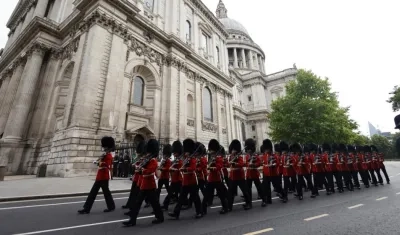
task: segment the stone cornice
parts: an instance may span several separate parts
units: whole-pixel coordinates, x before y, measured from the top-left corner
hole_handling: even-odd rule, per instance
[[[36,5],[38,0],[20,0],[13,12],[6,25],[7,25],[8,28],[12,30],[16,27],[17,23],[21,20],[21,18],[25,17],[26,14],[32,6]]]
[[[266,81],[268,82],[292,76],[296,76],[298,71],[294,68],[290,68],[282,71],[277,72],[272,74],[268,74],[265,78]]]

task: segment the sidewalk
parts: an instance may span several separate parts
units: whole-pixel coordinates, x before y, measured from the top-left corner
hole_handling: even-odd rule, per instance
[[[4,181],[0,183],[0,201],[12,201],[17,200],[47,198],[87,195],[89,192],[94,182],[95,176],[68,178],[58,178],[54,177],[44,178],[36,178],[36,176],[24,175],[20,176],[6,176]],[[113,178],[115,179],[110,181],[110,190],[113,192],[129,192],[131,187],[131,181],[127,178]]]

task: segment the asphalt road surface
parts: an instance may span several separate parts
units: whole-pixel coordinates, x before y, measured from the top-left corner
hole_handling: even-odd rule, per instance
[[[125,234],[200,235],[237,235],[251,235],[262,234],[271,235],[278,234],[283,235],[336,234],[358,234],[369,235],[381,234],[396,235],[400,234],[400,174],[400,163],[387,163],[386,165],[391,181],[390,185],[366,188],[352,192],[338,193],[328,196],[323,192],[315,199],[311,199],[309,192],[305,193],[303,202],[295,199],[293,195],[289,195],[289,202],[284,204],[274,197],[273,204],[262,209],[259,202],[253,194],[253,210],[244,211],[241,206],[241,199],[237,197],[237,204],[232,212],[225,215],[219,215],[219,199],[215,198],[214,205],[205,217],[201,219],[194,219],[194,210],[182,211],[180,220],[170,220],[165,212],[165,223],[158,225],[151,225],[151,208],[141,210],[136,227],[124,228],[121,223],[127,219],[120,207],[127,201],[128,193],[113,194],[117,208],[115,212],[109,213],[102,212],[105,207],[103,197],[99,195],[90,214],[86,215],[78,215],[77,210],[81,209],[86,197],[75,197],[0,203],[0,234],[61,234],[65,235],[114,234]],[[166,193],[163,189],[162,200]]]

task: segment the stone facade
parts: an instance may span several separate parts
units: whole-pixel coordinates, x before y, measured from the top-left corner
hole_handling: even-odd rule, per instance
[[[244,31],[230,29],[221,19],[227,17],[225,6],[220,2],[217,12],[219,19],[212,14],[200,0],[185,0],[20,0],[7,25],[10,29],[9,38],[0,60],[1,81],[0,94],[0,165],[7,165],[7,174],[35,174],[40,164],[47,164],[47,175],[69,177],[94,173],[93,161],[101,154],[100,140],[103,135],[111,135],[119,142],[133,142],[142,139],[157,138],[169,142],[190,137],[206,144],[212,138],[217,138],[226,148],[233,139],[255,138],[259,144],[267,136],[268,122],[267,117],[271,100],[284,94],[284,84],[295,77],[296,69],[290,69],[267,76],[264,68],[265,54],[254,42],[235,38]],[[245,66],[236,66],[238,49],[253,59]]]

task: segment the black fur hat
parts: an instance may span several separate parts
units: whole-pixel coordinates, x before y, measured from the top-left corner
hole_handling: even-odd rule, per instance
[[[399,137],[396,141],[396,148],[397,152],[400,152],[400,139]]]
[[[356,151],[357,153],[362,152],[364,151],[363,146],[361,146],[357,145],[356,147]]]
[[[370,147],[373,152],[379,152],[376,146],[375,145],[371,145]]]
[[[252,151],[253,153],[256,152],[256,146],[255,146],[256,144],[254,140],[255,139],[248,139],[246,140],[245,141],[245,149],[246,153],[248,151]]]
[[[232,141],[229,147],[229,153],[231,154],[234,149],[237,153],[239,153],[241,152],[241,144],[239,140],[236,139]]]
[[[285,141],[281,141],[280,144],[280,146],[281,152],[285,152],[289,151],[289,146]]]
[[[113,137],[105,136],[101,139],[101,144],[104,149],[108,150],[115,151],[115,141]]]
[[[398,116],[395,116],[394,120],[395,124],[395,129],[400,129],[400,115],[396,115]]]
[[[330,152],[331,152],[331,145],[327,143],[325,143],[322,145],[322,149],[325,153],[325,151]]]
[[[308,148],[310,152],[314,152],[317,153],[318,151],[318,145],[317,145],[313,143],[309,143],[311,144],[307,144]]]
[[[159,143],[158,141],[154,139],[150,139],[147,143],[146,149],[146,153],[149,154],[150,154],[154,157],[158,156],[160,150],[159,147]]]
[[[196,145],[195,147],[195,142],[191,139],[188,138],[183,141],[183,152],[186,153],[193,154],[196,149],[195,150]]]
[[[195,145],[195,149],[197,154],[203,156],[201,155],[205,155],[206,153],[206,149],[204,145],[205,144],[199,143],[201,142],[196,142]]]
[[[274,144],[274,148],[275,152],[276,152],[280,153],[281,151],[280,144],[278,143],[279,144]]]
[[[172,152],[172,146],[169,144],[168,144],[164,146],[163,149],[163,155],[171,156]]]
[[[356,147],[353,145],[347,145],[347,148],[348,152],[352,152],[352,153],[356,152]]]
[[[366,152],[371,153],[372,151],[370,146],[369,145],[365,145],[363,148],[364,152]]]
[[[272,153],[273,149],[273,145],[271,140],[269,139],[265,139],[264,141],[263,139],[263,143],[262,145],[264,149],[264,150],[271,151]]]
[[[181,155],[183,152],[183,147],[182,143],[178,140],[176,141],[174,141],[172,145],[172,152],[173,154],[176,153],[179,155]]]
[[[136,148],[136,153],[139,154],[145,154],[146,150],[146,143],[143,139],[143,141],[140,141]]]
[[[208,150],[211,151],[218,152],[220,150],[220,146],[219,142],[215,139],[211,139],[209,142],[208,146]]]
[[[306,145],[303,145],[303,151],[304,153],[308,153],[311,152],[308,144],[304,144]]]
[[[225,156],[226,154],[226,152],[223,146],[220,145],[220,155]]]
[[[298,153],[302,153],[302,146],[298,143],[293,143],[290,147],[290,152]]]
[[[339,145],[335,143],[333,143],[331,147],[333,153],[334,152],[338,152],[339,150]]]
[[[260,153],[264,153],[265,151],[264,145],[261,145],[260,148]]]
[[[341,143],[340,145],[339,143],[339,151],[342,152],[348,152],[348,149],[346,145]]]

